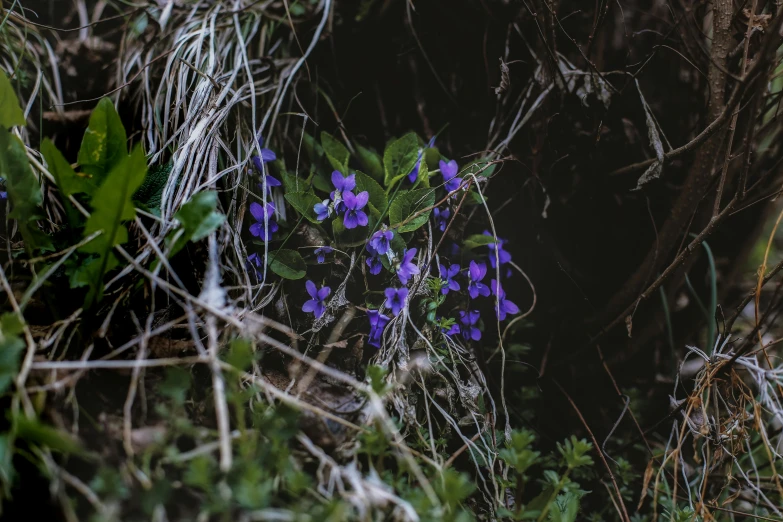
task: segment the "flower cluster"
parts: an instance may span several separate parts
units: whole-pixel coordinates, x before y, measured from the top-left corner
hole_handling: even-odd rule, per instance
[[[258,238],[264,242],[271,240],[273,235],[279,228],[274,216],[276,211],[274,203],[269,202],[264,205],[254,202],[249,205],[249,210],[254,220],[249,229],[251,235]],[[268,173],[265,164],[276,160],[276,154],[271,150],[264,147],[264,138],[259,134],[257,138],[257,143],[260,154],[251,156],[251,160],[262,179],[261,183],[258,183],[258,187],[262,192],[266,186],[267,195],[271,195],[271,189],[282,185],[280,181]],[[249,264],[258,266],[260,259],[255,253],[248,257]]]
[[[514,315],[520,312],[519,308],[515,303],[508,299],[500,281],[494,278],[490,279],[489,286],[484,282],[488,272],[487,265],[482,261],[471,260],[466,272],[467,286],[466,290],[470,300],[493,296],[495,314],[498,320],[503,321],[510,315]],[[442,328],[443,333],[448,336],[459,334],[466,340],[478,340],[482,337],[479,325],[481,317],[480,311],[476,309],[458,311],[458,321],[454,321],[448,328]],[[461,273],[459,265],[453,264],[448,267],[440,264],[441,291],[443,295],[460,291],[461,287],[456,278]],[[499,238],[487,245],[489,250],[488,255],[490,266],[494,269],[510,263],[512,259],[510,253],[503,248],[507,241]],[[511,271],[506,268],[505,277],[511,276]],[[492,235],[485,231],[484,235]]]
[[[363,210],[369,200],[369,194],[366,190],[354,195],[353,191],[356,186],[355,175],[344,176],[341,172],[336,170],[332,172],[331,179],[334,189],[330,194],[330,198],[314,205],[314,211],[318,220],[323,222],[333,214],[343,215],[343,224],[346,229],[353,229],[359,226],[367,226],[369,221],[367,215]]]
[[[488,265],[504,278],[510,276],[511,255],[505,248],[506,240],[497,239],[487,244],[489,252],[477,253],[469,249],[461,250],[455,242],[441,237],[439,243],[444,245],[434,263],[430,260],[425,268],[415,232],[417,225],[410,225],[423,212],[429,213],[433,226],[425,229],[436,234],[454,236],[455,198],[457,192],[469,189],[456,160],[433,156],[434,138],[426,144],[409,135],[392,144],[395,154],[418,154],[409,173],[384,171],[389,168],[377,158],[383,170],[367,171],[352,170],[349,150],[332,137],[322,140],[321,160],[328,155],[328,164],[311,156],[315,170],[293,197],[277,192],[288,188],[271,174],[280,172],[288,179],[274,151],[265,147],[263,138],[259,134],[251,160],[261,180],[257,185],[263,201],[249,204],[251,218],[249,234],[263,242],[270,242],[279,230],[278,217],[286,215],[283,208],[275,208],[285,200],[301,215],[294,234],[289,235],[280,249],[286,253],[268,267],[270,271],[285,278],[298,279],[308,273],[304,286],[306,294],[300,309],[316,320],[325,317],[332,291],[328,283],[334,271],[336,277],[345,278],[345,266],[340,263],[321,268],[336,252],[332,245],[340,245],[340,252],[360,246],[359,250],[347,251],[349,258],[359,255],[369,302],[374,303],[366,311],[369,328],[366,338],[367,346],[381,348],[385,329],[401,316],[423,319],[439,328],[446,337],[459,336],[467,342],[481,340],[483,327],[482,312],[490,306],[483,298],[491,298],[497,319],[502,321],[519,312],[519,308],[507,298],[499,276],[488,277]],[[416,191],[418,185],[419,190],[436,190],[440,193],[435,200],[444,202],[432,208],[414,209],[416,202],[395,199]],[[258,252],[250,252],[247,259],[248,269],[260,277],[265,260]],[[307,262],[296,246],[299,237],[307,238],[306,248],[315,248]],[[393,190],[396,183],[413,184],[413,189]],[[318,271],[324,283],[318,287],[311,271]],[[435,175],[443,180],[439,183],[428,183]],[[323,224],[329,219],[339,220],[329,226]],[[342,237],[342,229],[356,231]],[[382,193],[372,188],[383,183]],[[447,308],[451,317],[439,316]],[[360,230],[368,230],[362,241]],[[319,191],[329,197],[315,196]],[[325,172],[331,172],[326,182]],[[406,324],[400,320],[398,328]],[[317,170],[327,165],[328,170]]]

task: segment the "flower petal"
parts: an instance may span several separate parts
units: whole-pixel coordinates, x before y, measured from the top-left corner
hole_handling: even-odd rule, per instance
[[[250,204],[249,210],[252,216],[258,221],[262,221],[265,215],[263,206],[256,202]]]
[[[506,312],[510,314],[516,314],[520,312],[520,310],[518,306],[514,303],[508,300],[504,300],[503,302],[502,300],[501,306],[504,310]]]
[[[306,288],[306,289],[308,293],[313,299],[317,299],[318,292],[317,288],[314,282],[310,280],[309,280],[305,282]]]
[[[268,162],[275,161],[277,158],[276,153],[271,150],[266,148],[262,148],[261,151],[261,158],[263,162]]]
[[[252,236],[256,237],[260,237],[265,234],[264,233],[263,223],[255,223],[249,227],[249,230]]]
[[[345,180],[344,176],[340,172],[336,170],[331,173],[331,180],[334,187],[338,190],[342,191]]]
[[[353,208],[357,210],[364,208],[368,202],[369,198],[369,194],[368,191],[363,191],[355,196],[355,203]]]
[[[344,227],[347,229],[352,229],[357,227],[357,221],[358,223],[357,217],[355,212],[350,210],[346,212],[343,221]]]
[[[356,215],[358,222],[359,226],[367,226],[368,224],[368,217],[366,213],[360,210],[356,211]]]

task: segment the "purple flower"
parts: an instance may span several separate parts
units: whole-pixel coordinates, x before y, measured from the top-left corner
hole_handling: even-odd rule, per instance
[[[408,289],[406,288],[394,289],[396,288],[386,288],[385,292],[386,299],[385,306],[391,309],[394,316],[396,316],[404,306],[406,300],[408,296]]]
[[[376,310],[368,310],[367,314],[370,324],[370,330],[368,338],[368,344],[377,348],[380,348],[380,343],[383,332],[390,319],[388,316],[382,314]]]
[[[416,248],[404,250],[402,259],[396,267],[397,274],[402,284],[406,284],[411,276],[419,273],[419,268],[411,261],[417,252]]]
[[[446,230],[451,213],[450,209],[446,208],[442,210],[435,208],[433,212],[436,224],[440,231],[443,232]]]
[[[256,168],[259,172],[263,174],[264,170],[263,163],[271,162],[276,160],[276,154],[272,150],[263,147],[264,142],[264,138],[259,134],[257,138],[258,145],[260,150],[260,156],[254,156],[251,158]],[[279,186],[279,181],[277,185],[272,186]]]
[[[8,199],[7,198],[7,192],[5,191],[0,191],[0,200]]]
[[[262,264],[262,260],[258,253],[253,253],[248,256],[247,261],[247,265],[250,270],[254,271],[256,275],[260,277],[261,273],[259,269]]]
[[[343,193],[351,191],[356,187],[355,174],[344,176],[338,170],[332,171],[331,180],[335,190],[330,193],[330,198],[334,203],[334,209],[339,215],[345,211],[344,198]]]
[[[450,336],[457,334],[461,332],[459,324],[455,324],[450,325],[449,329],[443,328],[441,329],[444,334]]]
[[[355,177],[355,173],[348,176],[345,176],[340,172],[336,170],[332,172],[331,179],[332,183],[336,190],[341,192],[345,192],[352,191],[356,186]]]
[[[328,246],[323,246],[323,247],[316,248],[314,252],[317,257],[317,261],[319,264],[324,263],[326,255],[332,253],[333,249]]]
[[[424,150],[419,148],[417,160],[411,172],[408,175],[408,179],[410,183],[415,183],[417,179],[423,155]]]
[[[274,187],[281,186],[281,182],[271,175],[268,174],[263,177],[266,181],[267,187],[267,193],[271,195],[271,188]],[[263,191],[263,182],[256,184],[259,190]]]
[[[417,159],[415,164],[412,170],[408,175],[408,179],[412,184],[417,180],[420,167],[424,152],[424,149],[419,149]],[[435,141],[435,135],[429,141],[425,148],[433,148]]]
[[[362,210],[366,205],[369,198],[369,193],[364,191],[354,196],[352,192],[348,191],[343,193],[343,202],[345,206],[344,225],[346,229],[352,229],[358,226],[366,226],[368,223],[368,215]]]
[[[506,296],[501,284],[493,278],[490,285],[491,286],[493,295],[497,296],[497,302],[495,306],[496,315],[500,321],[505,320],[507,314],[516,314],[520,312],[518,306],[514,303],[506,299]]]
[[[324,286],[320,289],[317,288],[315,284],[309,279],[306,283],[306,288],[308,293],[312,299],[306,301],[302,307],[303,312],[313,312],[316,319],[320,318],[325,312],[325,306],[324,301],[330,294],[331,290],[328,286]]]
[[[471,339],[476,341],[481,338],[481,332],[478,327],[475,326],[479,319],[480,315],[477,310],[470,311],[459,311],[460,321],[462,324],[461,332],[464,339],[469,340]]]
[[[382,271],[383,265],[380,259],[376,253],[372,255],[367,257],[365,262],[369,268],[369,272],[373,275],[377,275]]]
[[[332,211],[330,206],[330,202],[328,199],[314,205],[314,212],[315,210],[317,220],[322,221],[326,219],[331,215]]]
[[[469,270],[469,278],[470,280],[468,288],[469,295],[473,299],[477,298],[479,295],[486,296],[490,296],[490,289],[485,284],[481,283],[487,272],[486,264],[482,263],[477,263],[471,260]]]
[[[461,178],[457,176],[459,168],[455,160],[451,160],[447,163],[440,159],[439,164],[440,170],[445,183],[445,188],[448,192],[452,192],[456,190],[460,187]]]
[[[249,209],[256,222],[250,226],[250,234],[259,238],[265,242],[271,239],[273,233],[278,230],[278,225],[273,217],[275,210],[274,203],[268,202],[265,207],[255,201],[250,205]]]
[[[459,245],[455,242],[450,242],[448,245],[446,252],[449,257],[456,257],[460,254],[460,249]]]
[[[445,282],[445,284],[441,291],[445,296],[450,291],[459,291],[460,287],[459,283],[452,279],[460,272],[460,266],[456,264],[452,264],[448,269],[443,265],[439,265],[441,277]]]
[[[390,243],[393,238],[393,232],[390,230],[379,230],[374,233],[368,245],[373,248],[375,252],[380,255],[384,255],[389,251]]]
[[[496,268],[496,250],[498,259],[501,265],[508,263],[512,260],[512,255],[503,248],[507,240],[498,238],[496,243],[491,243],[487,245],[490,251],[489,256],[490,264],[492,268]],[[490,232],[485,230],[482,234],[489,236],[493,236]]]

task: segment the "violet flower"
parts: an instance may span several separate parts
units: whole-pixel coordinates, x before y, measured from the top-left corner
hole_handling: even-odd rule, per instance
[[[434,216],[436,225],[441,232],[445,232],[451,213],[450,209],[446,208],[442,210],[436,207],[433,211]]]
[[[268,194],[271,194],[271,188],[281,186],[281,182],[271,175],[268,174],[263,177],[266,179],[267,191]],[[263,193],[263,186],[264,188],[263,182],[256,185]]]
[[[447,163],[440,159],[439,164],[440,170],[445,183],[445,188],[448,192],[452,192],[458,189],[462,180],[457,176],[459,168],[455,160],[451,160]]]
[[[370,330],[368,338],[368,344],[377,348],[380,348],[380,343],[384,329],[391,319],[387,316],[382,314],[377,310],[368,310],[367,314],[370,324]]]
[[[490,264],[492,268],[496,268],[496,262],[499,260],[500,265],[508,263],[512,260],[511,254],[504,249],[504,244],[508,241],[497,237],[497,242],[493,243],[487,245],[490,251],[489,256]],[[492,234],[486,230],[482,233],[488,236],[492,236]],[[497,252],[497,261],[496,259],[496,251]]]
[[[320,289],[317,288],[315,284],[309,279],[306,283],[306,288],[308,293],[312,299],[306,301],[302,307],[303,312],[313,312],[316,319],[320,318],[325,312],[325,306],[324,302],[331,292],[331,290],[328,286],[324,286]]]
[[[247,265],[250,270],[254,271],[257,276],[260,277],[262,272],[259,270],[262,265],[262,260],[258,253],[251,253],[247,258]]]
[[[419,273],[419,268],[411,261],[417,252],[416,248],[403,250],[402,260],[395,266],[398,277],[402,284],[406,284],[411,276]]]
[[[481,332],[478,327],[475,326],[481,316],[477,310],[470,311],[459,311],[460,321],[462,323],[461,334],[466,341],[471,339],[477,342],[481,337]]]
[[[408,179],[410,183],[415,183],[417,179],[424,152],[424,148],[420,148],[418,152],[418,156],[415,165],[411,171],[408,175]],[[429,141],[425,148],[431,148],[434,146],[435,140],[435,135]]]
[[[500,283],[494,279],[492,279],[490,285],[492,289],[492,294],[497,297],[497,301],[495,305],[495,309],[498,319],[502,321],[505,320],[507,314],[511,314],[513,315],[519,313],[520,311],[517,305],[509,300],[506,299],[506,295]]]
[[[343,220],[346,229],[352,229],[358,226],[368,226],[368,216],[362,209],[367,205],[369,198],[369,193],[364,191],[356,195],[349,191],[343,194],[343,203],[345,207],[345,212]]]
[[[335,190],[330,193],[330,197],[334,204],[335,211],[339,214],[343,213],[345,210],[343,193],[352,191],[356,187],[355,174],[345,176],[339,171],[336,170],[332,172],[331,180]]]
[[[278,230],[278,225],[273,217],[275,210],[274,203],[268,202],[265,207],[256,202],[252,202],[249,208],[251,215],[255,218],[256,222],[250,226],[250,234],[259,238],[265,242],[271,239],[273,233]]]
[[[439,265],[441,277],[445,282],[445,283],[441,291],[443,295],[449,294],[450,289],[452,291],[459,291],[461,287],[458,282],[453,279],[460,271],[460,266],[456,264],[452,264],[448,269],[443,265]]]
[[[389,250],[391,241],[394,235],[391,230],[378,230],[373,235],[368,245],[371,246],[377,254],[382,255],[386,254]]]
[[[264,142],[264,138],[259,134],[257,138],[258,146],[260,150],[260,156],[252,156],[251,160],[252,160],[255,166],[259,172],[263,174],[264,172],[263,164],[268,162],[275,161],[277,158],[275,152],[267,148],[263,148]]]
[[[314,252],[316,256],[318,264],[324,263],[326,255],[332,253],[333,249],[328,246],[318,247]]]
[[[383,269],[383,265],[380,259],[376,253],[372,255],[367,257],[365,262],[369,268],[370,274],[374,275],[378,275],[381,271]]]
[[[485,297],[490,295],[490,288],[481,282],[486,275],[487,271],[487,266],[483,263],[477,263],[471,260],[469,270],[469,277],[470,281],[468,287],[468,291],[471,298],[475,299],[480,295],[485,296]]]
[[[408,289],[406,288],[394,289],[396,288],[386,288],[385,292],[386,299],[385,306],[391,309],[394,316],[396,316],[404,306],[406,300],[408,296]]]
[[[330,202],[330,200],[326,199],[321,202],[314,205],[314,210],[316,214],[316,220],[321,221],[325,220],[332,214],[332,208]]]
[[[415,183],[418,177],[420,167],[423,156],[423,149],[419,149],[417,159],[415,164],[413,168],[407,177],[410,183]]]
[[[441,329],[444,334],[448,336],[456,335],[461,333],[460,325],[455,323],[451,325],[448,329],[444,328]]]

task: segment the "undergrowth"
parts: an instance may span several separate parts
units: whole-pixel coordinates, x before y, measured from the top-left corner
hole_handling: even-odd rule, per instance
[[[485,150],[468,150],[443,138],[449,131],[404,132],[379,142],[346,127],[311,61],[337,11],[331,0],[286,2],[176,2],[143,4],[119,13],[124,29],[102,48],[90,35],[83,2],[78,2],[79,45],[96,52],[117,52],[110,97],[100,96],[85,115],[65,109],[57,53],[16,2],[3,11],[0,83],[0,150],[5,246],[0,278],[5,296],[0,323],[0,392],[7,413],[0,435],[0,487],[4,509],[15,516],[31,477],[44,477],[57,514],[66,520],[397,520],[426,521],[519,520],[547,521],[780,519],[783,490],[780,472],[783,373],[760,329],[774,324],[774,299],[761,290],[783,265],[767,271],[770,238],[757,282],[729,322],[719,311],[718,270],[710,245],[696,233],[684,252],[703,245],[708,267],[707,295],[684,274],[688,298],[699,305],[702,347],[687,346],[679,361],[667,291],[657,282],[634,300],[660,295],[673,368],[668,416],[650,429],[643,390],[622,391],[593,338],[616,403],[599,412],[607,429],[597,431],[580,409],[591,397],[572,397],[558,381],[545,374],[549,345],[538,365],[532,363],[530,333],[536,329],[537,290],[515,253],[516,225],[496,218],[505,206],[488,191],[517,159],[510,149],[556,95],[577,103],[580,111],[608,111],[621,93],[591,63],[582,70],[561,52],[526,46],[535,68],[518,96],[512,98],[507,47]],[[654,157],[630,167],[641,172],[635,191],[657,181],[674,155],[636,78],[634,95]],[[580,422],[554,440],[535,418],[543,405]],[[45,120],[84,119],[78,139],[44,135]],[[354,14],[357,23],[388,8],[369,0]],[[329,129],[307,110],[321,103],[338,123]],[[772,36],[759,47],[760,58],[781,55]],[[780,87],[780,65],[754,75]],[[777,120],[766,110],[758,125],[767,130]],[[634,313],[620,318],[631,338]],[[543,218],[552,201],[544,189]],[[547,403],[550,388],[563,402]]]

